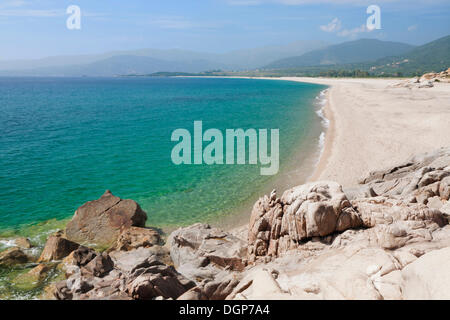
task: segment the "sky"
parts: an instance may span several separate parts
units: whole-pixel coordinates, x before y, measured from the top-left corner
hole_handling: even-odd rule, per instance
[[[187,50],[218,53],[232,50],[284,44],[300,40],[320,40],[330,43],[336,43],[363,38],[376,38],[381,40],[396,41],[419,45],[450,34],[450,0],[257,0],[48,0],[0,0],[0,60],[28,59],[59,55],[103,53],[108,51],[153,48],[165,49],[178,48]],[[366,10],[369,5],[379,5],[381,12],[381,29],[368,30],[366,26],[367,15]],[[70,15],[66,11],[70,5],[77,5],[81,11],[81,29],[69,30],[65,24]]]

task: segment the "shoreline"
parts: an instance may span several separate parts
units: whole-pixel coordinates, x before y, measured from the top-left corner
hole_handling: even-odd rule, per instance
[[[281,77],[283,78],[263,78],[275,80],[293,81],[327,85],[327,102],[323,108],[324,116],[330,121],[325,133],[325,140],[322,153],[313,173],[304,183],[322,180],[337,181],[344,189],[356,187],[361,179],[373,171],[382,170],[396,165],[416,154],[430,152],[438,148],[450,146],[450,129],[445,120],[450,110],[450,85],[437,82],[433,88],[393,88],[394,84],[398,83],[399,79],[331,78]],[[228,229],[234,231],[244,228],[247,224],[247,222]]]
[[[307,182],[313,181],[317,180],[326,167],[328,162],[328,160],[331,155],[335,132],[335,127],[334,112],[332,107],[331,98],[331,91],[332,87],[330,85],[326,91],[325,98],[326,102],[323,108],[323,113],[325,118],[328,122],[328,125],[324,132],[324,137],[325,137],[320,156],[313,173],[309,178]]]
[[[400,81],[391,79],[354,79],[344,78],[340,79],[320,78],[287,78],[280,79],[329,85],[328,100],[325,112],[330,121],[330,126],[326,136],[324,151],[318,166],[310,181],[325,180],[330,180],[338,182],[345,188],[356,186],[361,178],[365,177],[369,172],[394,166],[415,154],[429,152],[437,148],[450,146],[450,130],[447,119],[450,108],[450,86],[446,83],[437,83],[431,88],[396,88],[392,86]]]

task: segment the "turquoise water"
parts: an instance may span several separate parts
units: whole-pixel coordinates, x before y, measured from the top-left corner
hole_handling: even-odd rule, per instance
[[[292,146],[311,134],[311,127],[319,122],[311,103],[324,86],[286,81],[246,79],[172,78],[0,78],[0,231],[14,230],[18,233],[31,224],[39,231],[52,228],[61,220],[72,216],[77,207],[90,200],[97,199],[108,188],[116,195],[136,200],[148,214],[148,225],[163,227],[188,224],[194,222],[216,220],[231,213],[241,203],[251,198],[274,177],[260,175],[260,165],[173,165],[170,156],[174,143],[170,139],[172,131],[183,127],[193,132],[193,120],[203,120],[203,129],[217,128],[223,131],[228,128],[280,128],[280,165],[282,170],[292,153]]]

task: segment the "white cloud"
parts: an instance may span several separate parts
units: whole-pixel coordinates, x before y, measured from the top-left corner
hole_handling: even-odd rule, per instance
[[[359,27],[358,27],[351,29],[344,29],[338,32],[337,35],[343,37],[354,37],[359,33],[370,32],[373,30],[369,30],[366,26],[365,24],[364,24]]]
[[[32,9],[22,10],[12,9],[10,10],[0,10],[0,16],[9,17],[53,17],[62,16],[66,14],[64,10],[44,10]]]
[[[333,20],[326,25],[319,26],[322,31],[329,32],[335,32],[339,30],[340,30],[341,26],[341,22],[338,18],[334,18]]]
[[[359,33],[369,32],[372,31],[367,28],[365,24],[362,25],[358,27],[350,29],[343,29],[342,26],[342,22],[336,17],[326,25],[322,25],[321,24],[320,29],[325,32],[334,33],[341,37],[354,37]]]
[[[12,1],[7,1],[0,4],[0,11],[1,9],[10,8],[15,8],[24,6],[28,4],[28,2],[27,1],[19,0],[10,0]]]
[[[412,31],[418,30],[417,29],[418,26],[416,25],[412,25],[408,27],[407,30],[411,32]]]
[[[216,21],[213,23],[206,21],[202,21],[202,22],[190,20],[185,18],[181,16],[157,16],[155,17],[150,17],[146,18],[145,24],[150,24],[162,29],[170,29],[179,30],[196,28],[209,29],[214,29],[220,26],[220,23]]]

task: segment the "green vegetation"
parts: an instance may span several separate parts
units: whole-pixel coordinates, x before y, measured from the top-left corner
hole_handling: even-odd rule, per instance
[[[339,77],[405,77],[418,76],[430,72],[438,72],[447,69],[450,65],[450,35],[420,46],[416,47],[401,55],[385,57],[374,61],[369,61],[357,63],[353,63],[329,65],[308,66],[291,68],[267,69],[261,71],[262,74],[268,74],[280,76],[316,76]]]

